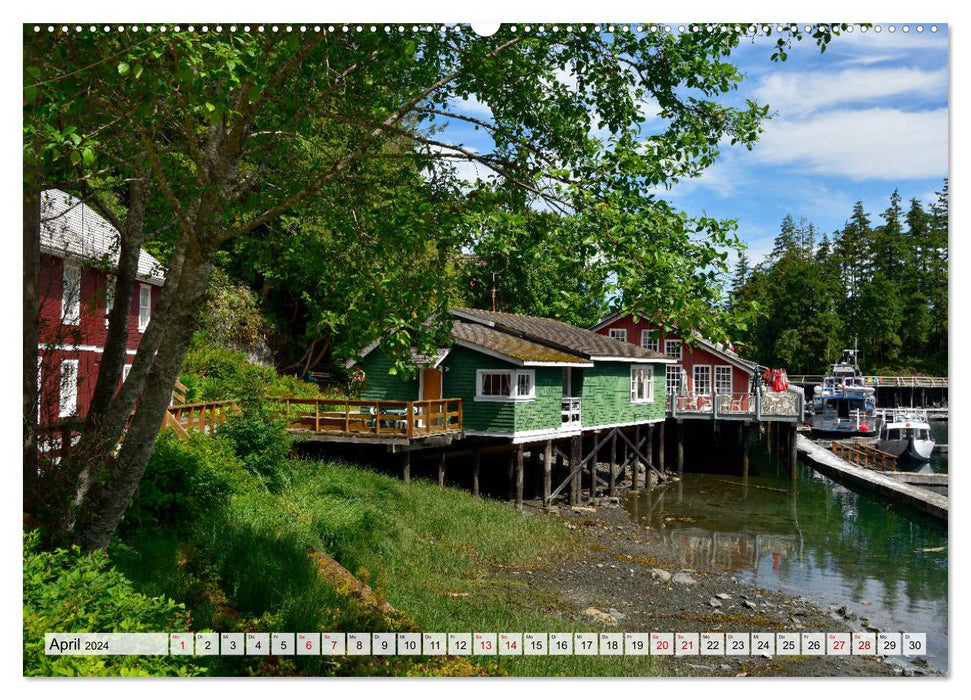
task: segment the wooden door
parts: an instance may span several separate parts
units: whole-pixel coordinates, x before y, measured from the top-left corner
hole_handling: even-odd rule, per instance
[[[442,376],[439,369],[422,369],[421,382],[421,400],[436,400],[442,398]]]

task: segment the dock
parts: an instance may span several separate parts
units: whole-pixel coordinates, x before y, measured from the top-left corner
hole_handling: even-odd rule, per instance
[[[904,504],[946,523],[948,519],[948,497],[913,484],[909,478],[900,476],[896,477],[880,472],[858,467],[840,458],[824,447],[816,444],[802,435],[797,435],[797,451],[802,453],[816,470],[839,481],[859,487],[880,495],[893,501]],[[921,475],[907,475],[913,477]]]

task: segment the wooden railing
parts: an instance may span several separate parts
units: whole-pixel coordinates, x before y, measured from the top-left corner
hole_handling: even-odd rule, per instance
[[[740,417],[749,416],[761,420],[763,416],[801,419],[804,406],[804,401],[801,390],[790,387],[789,391],[779,392],[764,391],[759,393],[741,392],[712,395],[707,394],[668,395],[666,408],[674,416],[709,416],[713,418]]]
[[[175,381],[172,393],[171,405],[186,405],[186,397],[188,392],[188,388],[178,380]]]
[[[168,406],[162,427],[170,427],[183,436],[187,436],[189,432],[196,431],[209,434],[214,432],[217,426],[226,420],[230,414],[240,411],[238,404],[233,400],[219,401]]]
[[[862,467],[883,471],[897,471],[897,457],[891,454],[857,441],[851,444],[834,441],[830,444],[832,452],[842,459]]]
[[[279,405],[278,413],[285,418],[289,429],[310,431],[323,434],[358,435],[370,435],[411,438],[462,432],[462,400],[455,398],[413,401],[376,401],[321,398],[267,398],[270,403]]]

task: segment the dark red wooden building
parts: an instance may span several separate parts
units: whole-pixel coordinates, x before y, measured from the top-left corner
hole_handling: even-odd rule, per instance
[[[630,315],[613,314],[604,319],[592,329],[604,335],[662,353],[676,360],[675,364],[666,366],[666,393],[691,396],[738,395],[750,392],[752,378],[757,368],[755,363],[742,359],[732,351],[695,335],[692,338],[693,347],[684,343],[684,335],[677,331],[664,331],[660,325],[642,317],[636,323]]]
[[[39,424],[48,424],[74,416],[84,416],[88,410],[95,385],[108,330],[108,316],[114,295],[113,269],[117,266],[119,234],[107,221],[78,199],[58,189],[42,193],[41,214],[40,323],[38,352]],[[127,363],[123,374],[125,378],[158,299],[164,278],[160,262],[141,250],[128,318]]]

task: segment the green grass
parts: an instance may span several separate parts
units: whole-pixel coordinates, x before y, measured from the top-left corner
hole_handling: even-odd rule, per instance
[[[595,631],[561,601],[505,572],[551,568],[582,551],[583,545],[558,519],[534,513],[520,514],[509,506],[422,481],[406,484],[396,479],[340,463],[293,462],[289,480],[276,495],[262,490],[235,495],[223,508],[198,519],[188,543],[166,542],[157,532],[132,541],[115,556],[121,567],[149,593],[185,600],[197,629],[221,627],[204,581],[216,582],[232,606],[247,620],[275,631],[386,631],[414,629],[433,632]],[[655,669],[650,659],[595,657],[493,657],[471,659],[489,672],[531,676],[564,675],[651,675]],[[377,615],[334,591],[320,579],[308,553],[313,549],[323,549],[369,585],[405,617]],[[352,661],[337,669],[323,660],[296,659],[282,671],[299,673],[400,674],[448,672],[437,666],[403,659]],[[236,666],[216,667],[216,673],[240,673],[239,660],[232,660]],[[246,672],[264,672],[250,663]],[[172,560],[182,560],[173,574]]]

